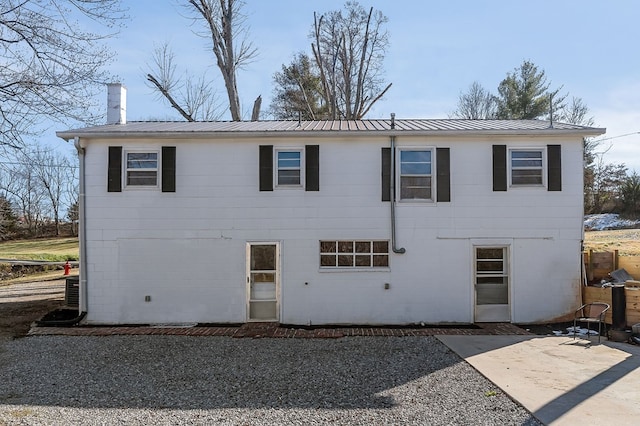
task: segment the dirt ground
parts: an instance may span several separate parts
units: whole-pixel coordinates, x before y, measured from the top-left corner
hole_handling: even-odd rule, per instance
[[[27,283],[21,283],[6,285],[0,285],[0,339],[7,338],[17,338],[25,336],[28,332],[32,323],[40,319],[47,313],[64,305],[64,297],[65,279]]]

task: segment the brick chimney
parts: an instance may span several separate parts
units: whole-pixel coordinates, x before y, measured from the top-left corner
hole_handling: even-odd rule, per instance
[[[107,124],[126,124],[126,87],[120,83],[107,83],[108,90],[107,107]]]

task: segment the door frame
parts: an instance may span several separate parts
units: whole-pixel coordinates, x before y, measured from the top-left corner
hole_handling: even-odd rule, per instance
[[[481,322],[511,322],[513,317],[513,307],[512,300],[513,286],[512,259],[512,241],[508,241],[485,241],[472,243],[472,281],[471,286],[473,294],[472,296],[473,306],[472,305],[474,323]],[[477,298],[476,271],[477,266],[476,259],[478,248],[490,248],[503,249],[505,254],[504,262],[506,262],[507,286],[507,304],[491,305],[477,305]]]
[[[246,322],[279,322],[281,316],[280,312],[281,306],[280,285],[281,259],[280,255],[281,249],[279,241],[246,241],[246,253],[245,257],[246,263],[245,286],[246,313],[245,318]],[[254,319],[250,318],[251,296],[251,246],[270,245],[275,246],[276,253],[275,266],[275,281],[276,307],[275,318],[267,320],[263,319]]]

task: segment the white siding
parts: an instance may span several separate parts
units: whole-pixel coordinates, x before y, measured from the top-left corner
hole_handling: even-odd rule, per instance
[[[406,248],[406,254],[390,254],[390,268],[378,271],[321,271],[319,267],[319,241],[337,239],[390,240],[390,202],[381,202],[381,148],[389,146],[388,138],[312,139],[302,140],[268,138],[224,140],[91,140],[86,148],[88,323],[237,323],[246,321],[246,241],[281,241],[281,322],[295,324],[349,323],[392,324],[454,322],[470,323],[474,320],[473,244],[500,239],[510,241],[512,322],[530,322],[550,319],[570,312],[578,302],[580,275],[580,242],[582,234],[582,144],[581,139],[520,138],[397,138],[397,146],[449,147],[451,156],[451,203],[397,203],[397,246]],[[505,192],[492,192],[492,144],[504,144],[510,147],[545,148],[547,144],[562,144],[562,192],[549,192],[544,188],[510,188]],[[163,193],[158,189],[125,189],[119,193],[107,193],[107,151],[110,144],[126,149],[159,150],[161,146],[176,146],[176,193]],[[258,145],[300,148],[307,144],[320,144],[320,192],[306,192],[300,188],[259,192]]]

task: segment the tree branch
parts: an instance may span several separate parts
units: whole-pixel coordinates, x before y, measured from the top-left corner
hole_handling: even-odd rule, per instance
[[[147,74],[147,80],[154,84],[163,96],[170,102],[171,106],[175,109],[188,121],[192,122],[197,121],[189,114],[179,105],[165,88],[161,85],[157,79],[150,74]]]

